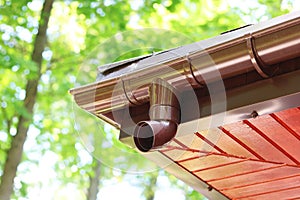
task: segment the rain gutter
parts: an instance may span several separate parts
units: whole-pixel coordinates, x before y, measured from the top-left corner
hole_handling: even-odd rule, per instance
[[[210,83],[215,81],[216,77],[209,75],[212,70],[218,70],[223,80],[253,71],[259,74],[261,78],[269,78],[275,76],[278,69],[277,64],[283,62],[300,57],[300,12],[294,12],[268,21],[223,34],[219,36],[206,40],[181,47],[139,60],[126,66],[113,76],[107,75],[104,80],[70,90],[77,104],[82,108],[90,112],[116,126],[119,126],[114,119],[106,117],[105,114],[130,106],[138,106],[149,102],[149,96],[148,89],[155,77],[160,77],[169,83],[175,88],[181,92],[187,90],[200,88]],[[124,73],[125,69],[132,67],[134,64],[134,70],[128,73]]]

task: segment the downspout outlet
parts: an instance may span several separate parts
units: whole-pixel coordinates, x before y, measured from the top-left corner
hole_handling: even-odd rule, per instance
[[[140,151],[145,152],[161,147],[175,137],[177,130],[178,125],[180,122],[180,109],[177,92],[175,88],[165,81],[161,79],[157,79],[149,86],[150,108],[149,113],[150,121],[143,121],[139,122],[135,128],[134,133],[134,142],[136,146]]]

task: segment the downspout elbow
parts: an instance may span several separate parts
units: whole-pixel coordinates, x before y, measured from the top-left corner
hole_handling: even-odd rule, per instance
[[[136,146],[140,151],[144,152],[148,152],[149,150],[157,148],[167,143],[173,138],[175,137],[177,130],[177,126],[178,126],[175,122],[169,121],[143,121],[139,123],[138,124],[135,130],[134,141]]]
[[[175,137],[177,130],[178,125],[180,122],[180,108],[176,89],[169,84],[165,81],[161,79],[156,79],[151,85],[149,89],[150,103],[150,109],[149,113],[150,121],[142,121],[138,123],[134,131],[134,142],[136,146],[139,150],[143,152],[147,152],[151,150],[156,149],[164,145],[170,141]]]

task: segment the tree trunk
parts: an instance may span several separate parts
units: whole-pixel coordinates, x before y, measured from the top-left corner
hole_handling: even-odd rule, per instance
[[[16,176],[17,168],[21,161],[23,152],[23,148],[27,135],[27,134],[32,117],[28,118],[21,115],[18,122],[16,135],[12,138],[11,146],[7,154],[6,163],[5,161],[4,167],[3,174],[1,178],[0,189],[0,200],[9,200],[13,192],[14,179]],[[34,47],[32,55],[32,59],[36,64],[38,69],[37,74],[34,78],[27,81],[26,88],[26,96],[24,100],[24,106],[28,113],[32,116],[33,112],[33,108],[36,102],[38,84],[41,76],[42,58],[42,53],[45,47],[47,38],[46,33],[50,16],[51,11],[54,0],[45,0],[41,14],[38,32],[34,43]]]
[[[159,174],[158,175],[158,171],[154,171],[156,172],[151,172],[150,177],[148,177],[149,179],[145,185],[145,187],[143,193],[146,199],[147,200],[154,200],[156,188],[157,179]]]
[[[95,163],[96,162],[94,167],[93,170],[94,173],[93,176],[90,176],[90,184],[88,189],[87,200],[95,200],[97,199],[97,195],[99,190],[98,189],[100,179],[101,167],[101,162],[95,159]]]

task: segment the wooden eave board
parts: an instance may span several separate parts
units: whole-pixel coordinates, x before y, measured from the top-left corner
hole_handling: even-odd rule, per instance
[[[160,150],[161,154],[165,155],[175,163],[188,171],[230,199],[254,199],[258,200],[277,199],[300,199],[300,108],[297,107],[258,117],[251,119],[224,125],[224,126],[206,131],[202,131],[175,138],[166,148]],[[213,134],[218,134],[218,140],[211,140]]]

